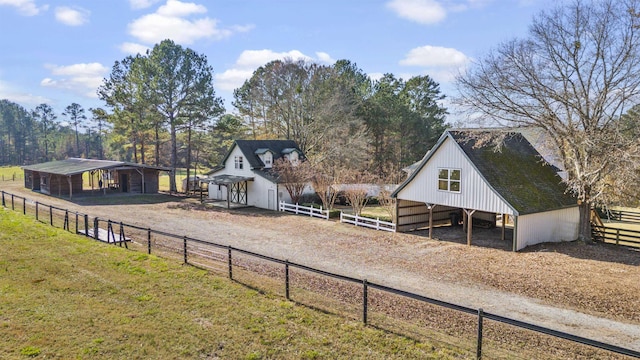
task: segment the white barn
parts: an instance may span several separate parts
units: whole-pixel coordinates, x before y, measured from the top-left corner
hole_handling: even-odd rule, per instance
[[[232,203],[273,210],[277,210],[280,201],[291,202],[290,196],[283,185],[278,183],[278,179],[272,168],[274,162],[282,157],[294,163],[304,159],[304,154],[293,140],[236,140],[228,151],[221,165],[209,172],[207,178],[202,180],[208,182],[208,195],[210,199],[227,201],[227,207]]]
[[[492,145],[476,146],[476,140],[469,136],[469,131],[453,131],[446,131],[405,181],[392,195],[397,199],[396,223],[398,231],[407,231],[430,227],[430,237],[434,221],[452,220],[461,212],[467,231],[467,243],[471,244],[473,219],[478,218],[495,222],[496,214],[514,217],[513,250],[517,251],[534,244],[545,242],[573,241],[578,237],[579,214],[577,200],[565,192],[566,188],[556,172],[557,168],[550,166],[525,138],[519,133],[508,133],[499,152]]]

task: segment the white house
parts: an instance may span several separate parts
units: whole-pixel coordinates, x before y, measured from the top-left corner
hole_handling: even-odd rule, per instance
[[[396,223],[398,231],[407,231],[428,227],[432,229],[434,221],[449,219],[454,219],[458,213],[462,213],[467,229],[467,243],[471,244],[473,218],[495,221],[496,214],[511,216],[514,223],[513,250],[517,251],[531,245],[543,242],[571,241],[577,239],[579,228],[579,214],[577,200],[568,194],[556,167],[550,166],[521,133],[508,133],[499,152],[491,145],[476,145],[476,140],[468,135],[470,130],[445,132],[431,150],[392,195],[397,199]]]
[[[278,183],[278,179],[271,167],[277,159],[284,158],[294,163],[304,159],[304,154],[293,140],[236,140],[227,153],[220,166],[213,169],[203,181],[208,182],[209,199],[226,200],[229,207],[231,203],[267,209],[276,210],[280,201],[291,202],[290,197],[284,186]]]

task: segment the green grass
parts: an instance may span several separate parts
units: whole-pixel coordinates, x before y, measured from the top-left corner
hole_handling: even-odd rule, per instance
[[[6,180],[10,180],[12,176],[16,175],[16,180],[18,179],[22,180],[24,172],[23,171],[20,167],[21,166],[0,166],[0,180],[4,179]]]
[[[277,297],[263,294],[205,271],[156,257],[85,239],[0,208],[0,339],[0,359],[46,358],[75,359],[156,359],[179,358],[266,359],[405,359],[410,358],[457,359],[465,356],[446,347],[417,341],[364,326],[359,322],[315,311]]]
[[[159,189],[162,191],[169,191],[170,187],[170,182],[169,175],[165,172],[161,172],[159,178]],[[178,191],[182,191],[182,182],[186,177],[186,168],[178,168],[176,171],[176,184]],[[198,169],[197,175],[203,175],[210,170],[207,169]],[[193,176],[194,174],[194,169],[190,169],[190,175]]]

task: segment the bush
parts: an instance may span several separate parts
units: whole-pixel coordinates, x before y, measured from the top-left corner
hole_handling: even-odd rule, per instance
[[[367,218],[375,220],[379,219],[381,221],[389,222],[393,222],[393,219],[389,216],[377,216],[365,214],[360,214],[360,218],[361,217]]]

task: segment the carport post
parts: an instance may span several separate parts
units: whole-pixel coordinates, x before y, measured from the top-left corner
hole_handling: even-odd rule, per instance
[[[471,245],[472,235],[472,231],[473,221],[472,217],[476,210],[471,210],[463,209],[463,210],[466,215],[467,221],[466,220],[467,226],[467,245],[469,246]]]
[[[501,214],[502,223],[501,230],[501,240],[504,241],[505,239],[505,230],[506,216],[508,215],[504,214]]]
[[[433,223],[433,209],[436,205],[431,204],[427,204],[427,206],[429,210],[429,237],[430,241],[432,239]]]

